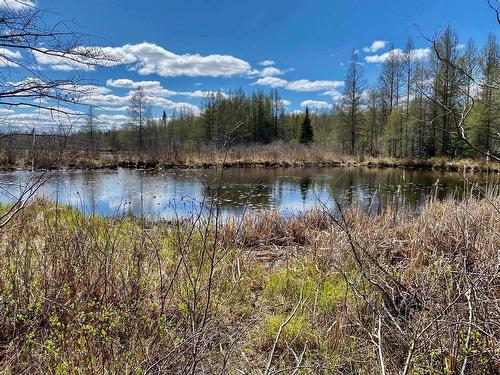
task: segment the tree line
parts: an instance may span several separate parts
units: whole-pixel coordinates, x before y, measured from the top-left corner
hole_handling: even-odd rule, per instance
[[[93,147],[121,150],[159,150],[178,152],[187,149],[198,149],[206,145],[221,147],[239,144],[247,145],[277,141],[311,143],[328,143],[333,149],[349,154],[399,157],[474,156],[481,152],[488,154],[498,154],[500,150],[500,48],[495,35],[490,34],[485,45],[479,49],[471,39],[464,46],[450,26],[439,37],[433,40],[429,56],[425,59],[419,56],[412,40],[408,40],[403,50],[392,49],[382,63],[378,79],[373,84],[367,84],[358,53],[354,51],[348,65],[341,99],[326,111],[311,111],[287,113],[285,103],[276,90],[254,92],[248,95],[241,89],[233,92],[208,94],[202,101],[202,109],[198,115],[183,109],[168,117],[165,112],[157,119],[151,117],[151,109],[143,89],[138,88],[130,101],[128,113],[130,120],[126,126],[96,133],[94,116],[89,116],[85,133],[92,138],[89,144]]]

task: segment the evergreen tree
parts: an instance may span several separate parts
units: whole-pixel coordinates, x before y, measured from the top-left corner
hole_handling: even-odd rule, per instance
[[[167,115],[165,111],[164,110],[162,116],[161,121],[161,125],[165,127],[167,126],[167,122],[168,120]]]
[[[300,142],[300,143],[305,144],[309,144],[314,143],[314,132],[312,127],[311,120],[309,114],[309,110],[307,106],[306,108],[305,117],[302,123],[301,129]]]

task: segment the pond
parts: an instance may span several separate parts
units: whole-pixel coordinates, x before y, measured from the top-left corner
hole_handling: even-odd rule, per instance
[[[440,199],[450,198],[459,199],[471,188],[458,173],[396,169],[375,169],[355,167],[351,168],[234,168],[221,171],[213,169],[156,171],[129,169],[86,171],[59,171],[39,189],[37,195],[58,203],[67,204],[88,214],[115,216],[129,213],[157,218],[184,217],[197,212],[217,199],[221,214],[226,215],[241,215],[245,212],[275,209],[287,216],[299,213],[321,205],[334,208],[336,199],[341,204],[352,204],[372,214],[378,214],[390,204],[397,209],[405,207],[411,210],[419,210],[431,194]],[[0,172],[0,203],[11,203],[28,181],[36,175],[26,171]],[[487,176],[482,173],[467,176],[470,181],[481,186],[499,183],[498,176]]]

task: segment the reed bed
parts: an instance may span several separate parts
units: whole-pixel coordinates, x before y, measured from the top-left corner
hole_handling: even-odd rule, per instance
[[[344,155],[336,152],[327,144],[318,144],[306,146],[299,144],[274,143],[265,145],[236,146],[223,150],[212,147],[203,147],[196,151],[192,150],[186,150],[175,152],[160,151],[130,152],[108,152],[92,153],[81,151],[66,150],[60,155],[56,153],[40,152],[36,157],[33,166],[38,169],[75,168],[82,169],[148,168],[155,169],[193,168],[239,167],[297,167],[312,166],[319,167],[360,166],[384,168],[432,169],[463,172],[489,172],[500,173],[500,164],[483,159],[458,159],[439,157],[426,159],[412,158],[397,158]],[[28,152],[14,153],[0,152],[0,169],[6,170],[32,168],[32,159]]]
[[[275,211],[222,222],[210,215],[176,223],[152,222],[126,217],[109,219],[85,216],[71,209],[40,201],[25,209],[1,231],[0,247],[0,371],[7,373],[64,373],[267,374],[368,374],[384,372],[388,374],[496,374],[500,369],[500,209],[500,196],[492,192],[483,199],[438,202],[431,199],[420,213],[389,210],[372,217],[353,207],[334,211],[317,210],[287,219]]]

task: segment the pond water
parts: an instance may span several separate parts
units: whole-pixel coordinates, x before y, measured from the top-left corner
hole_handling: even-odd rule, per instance
[[[449,198],[460,199],[468,189],[467,185],[459,174],[443,172],[394,169],[357,168],[279,168],[267,170],[263,168],[245,168],[225,169],[222,173],[214,169],[155,171],[128,169],[89,171],[60,171],[41,187],[37,195],[62,204],[67,204],[88,214],[114,216],[130,213],[158,218],[184,217],[197,212],[216,198],[223,215],[240,215],[245,212],[272,209],[278,210],[287,216],[306,211],[319,205],[334,206],[337,199],[341,204],[352,204],[373,214],[377,214],[390,204],[397,209],[404,207],[415,211],[421,208],[431,193],[441,199]],[[34,174],[25,171],[0,173],[0,203],[11,203]],[[489,177],[481,174],[467,176],[472,181],[482,186],[499,183],[498,176]]]

